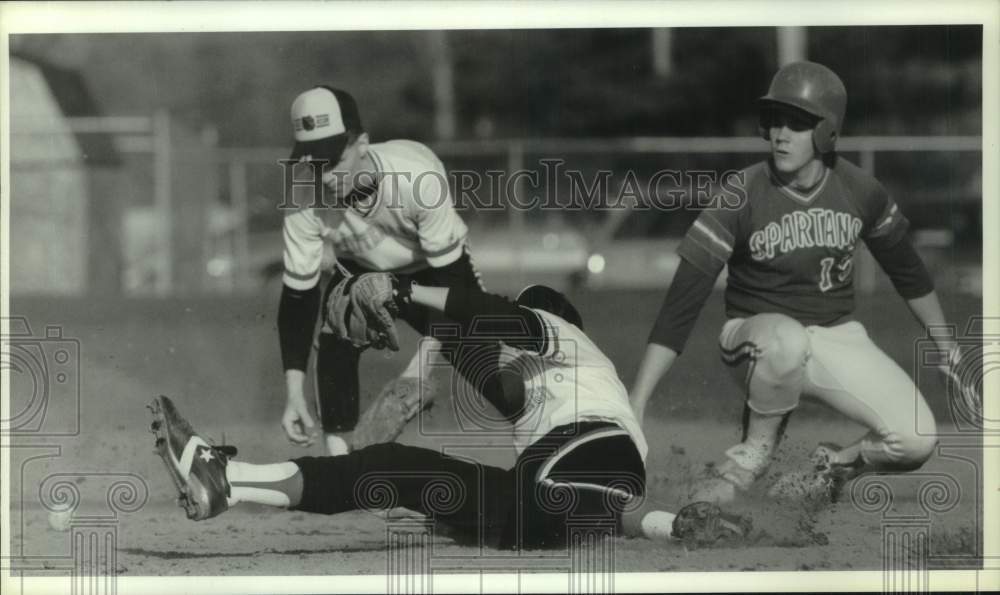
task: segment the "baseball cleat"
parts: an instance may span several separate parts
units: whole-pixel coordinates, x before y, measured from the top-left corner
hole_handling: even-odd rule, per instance
[[[725,504],[733,502],[737,497],[739,493],[739,488],[730,480],[722,476],[713,476],[697,481],[693,486],[689,496],[692,500],[714,504]]]
[[[235,453],[235,447],[214,447],[197,435],[191,426],[179,413],[170,399],[165,396],[158,396],[149,407],[153,416],[151,431],[156,437],[155,446],[156,452],[164,462],[171,477],[179,491],[178,504],[184,508],[189,519],[204,520],[218,515],[228,508],[227,498],[230,494],[230,487],[226,477],[227,453]]]
[[[744,538],[748,536],[752,527],[749,519],[744,518],[737,515],[724,512],[716,505],[709,502],[695,502],[681,508],[673,521],[671,534],[673,538],[695,545],[709,545],[724,541],[729,541]]]
[[[834,444],[825,443],[819,445],[809,457],[813,468],[809,471],[788,472],[780,476],[768,491],[768,495],[779,500],[797,501],[837,502],[845,485],[860,474],[860,466],[834,462],[841,447]]]

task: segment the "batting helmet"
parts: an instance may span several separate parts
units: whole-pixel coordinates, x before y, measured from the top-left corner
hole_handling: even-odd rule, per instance
[[[760,110],[762,135],[768,140],[768,130],[764,117],[768,110],[778,105],[792,106],[810,114],[818,119],[813,132],[814,145],[819,153],[827,153],[833,151],[844,120],[847,100],[846,88],[836,73],[821,64],[804,61],[789,64],[779,69],[772,80],[767,94],[758,100]]]
[[[518,295],[515,301],[518,305],[534,309],[540,309],[555,315],[583,330],[582,317],[570,301],[561,293],[549,287],[542,285],[530,285],[522,290]]]

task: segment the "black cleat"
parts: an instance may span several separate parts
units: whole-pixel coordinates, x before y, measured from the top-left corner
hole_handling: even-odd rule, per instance
[[[158,396],[149,407],[153,415],[150,431],[156,435],[156,452],[163,460],[172,479],[180,492],[178,502],[185,510],[188,518],[194,520],[204,520],[218,515],[228,509],[227,498],[230,493],[230,487],[226,478],[227,452],[210,445],[196,433],[188,422],[179,413],[170,399],[165,396]],[[222,447],[235,453],[235,447]]]

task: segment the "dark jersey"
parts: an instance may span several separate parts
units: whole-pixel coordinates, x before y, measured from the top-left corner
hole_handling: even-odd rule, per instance
[[[905,236],[908,222],[877,180],[853,164],[837,157],[813,190],[804,194],[782,184],[766,160],[737,173],[738,183],[744,190],[737,205],[719,205],[702,213],[688,231],[678,251],[681,257],[713,278],[728,264],[728,277],[725,295],[727,317],[746,317],[761,313],[783,313],[806,325],[835,323],[854,311],[853,260],[858,241],[875,242],[881,247],[891,246]]]

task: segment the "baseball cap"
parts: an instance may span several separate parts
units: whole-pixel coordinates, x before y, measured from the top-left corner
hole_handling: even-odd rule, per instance
[[[298,160],[307,155],[316,160],[325,160],[335,163],[339,161],[348,141],[350,133],[359,134],[364,132],[356,103],[353,97],[345,91],[324,85],[315,87],[300,94],[293,102],[291,108],[291,118],[295,143],[290,159]]]

